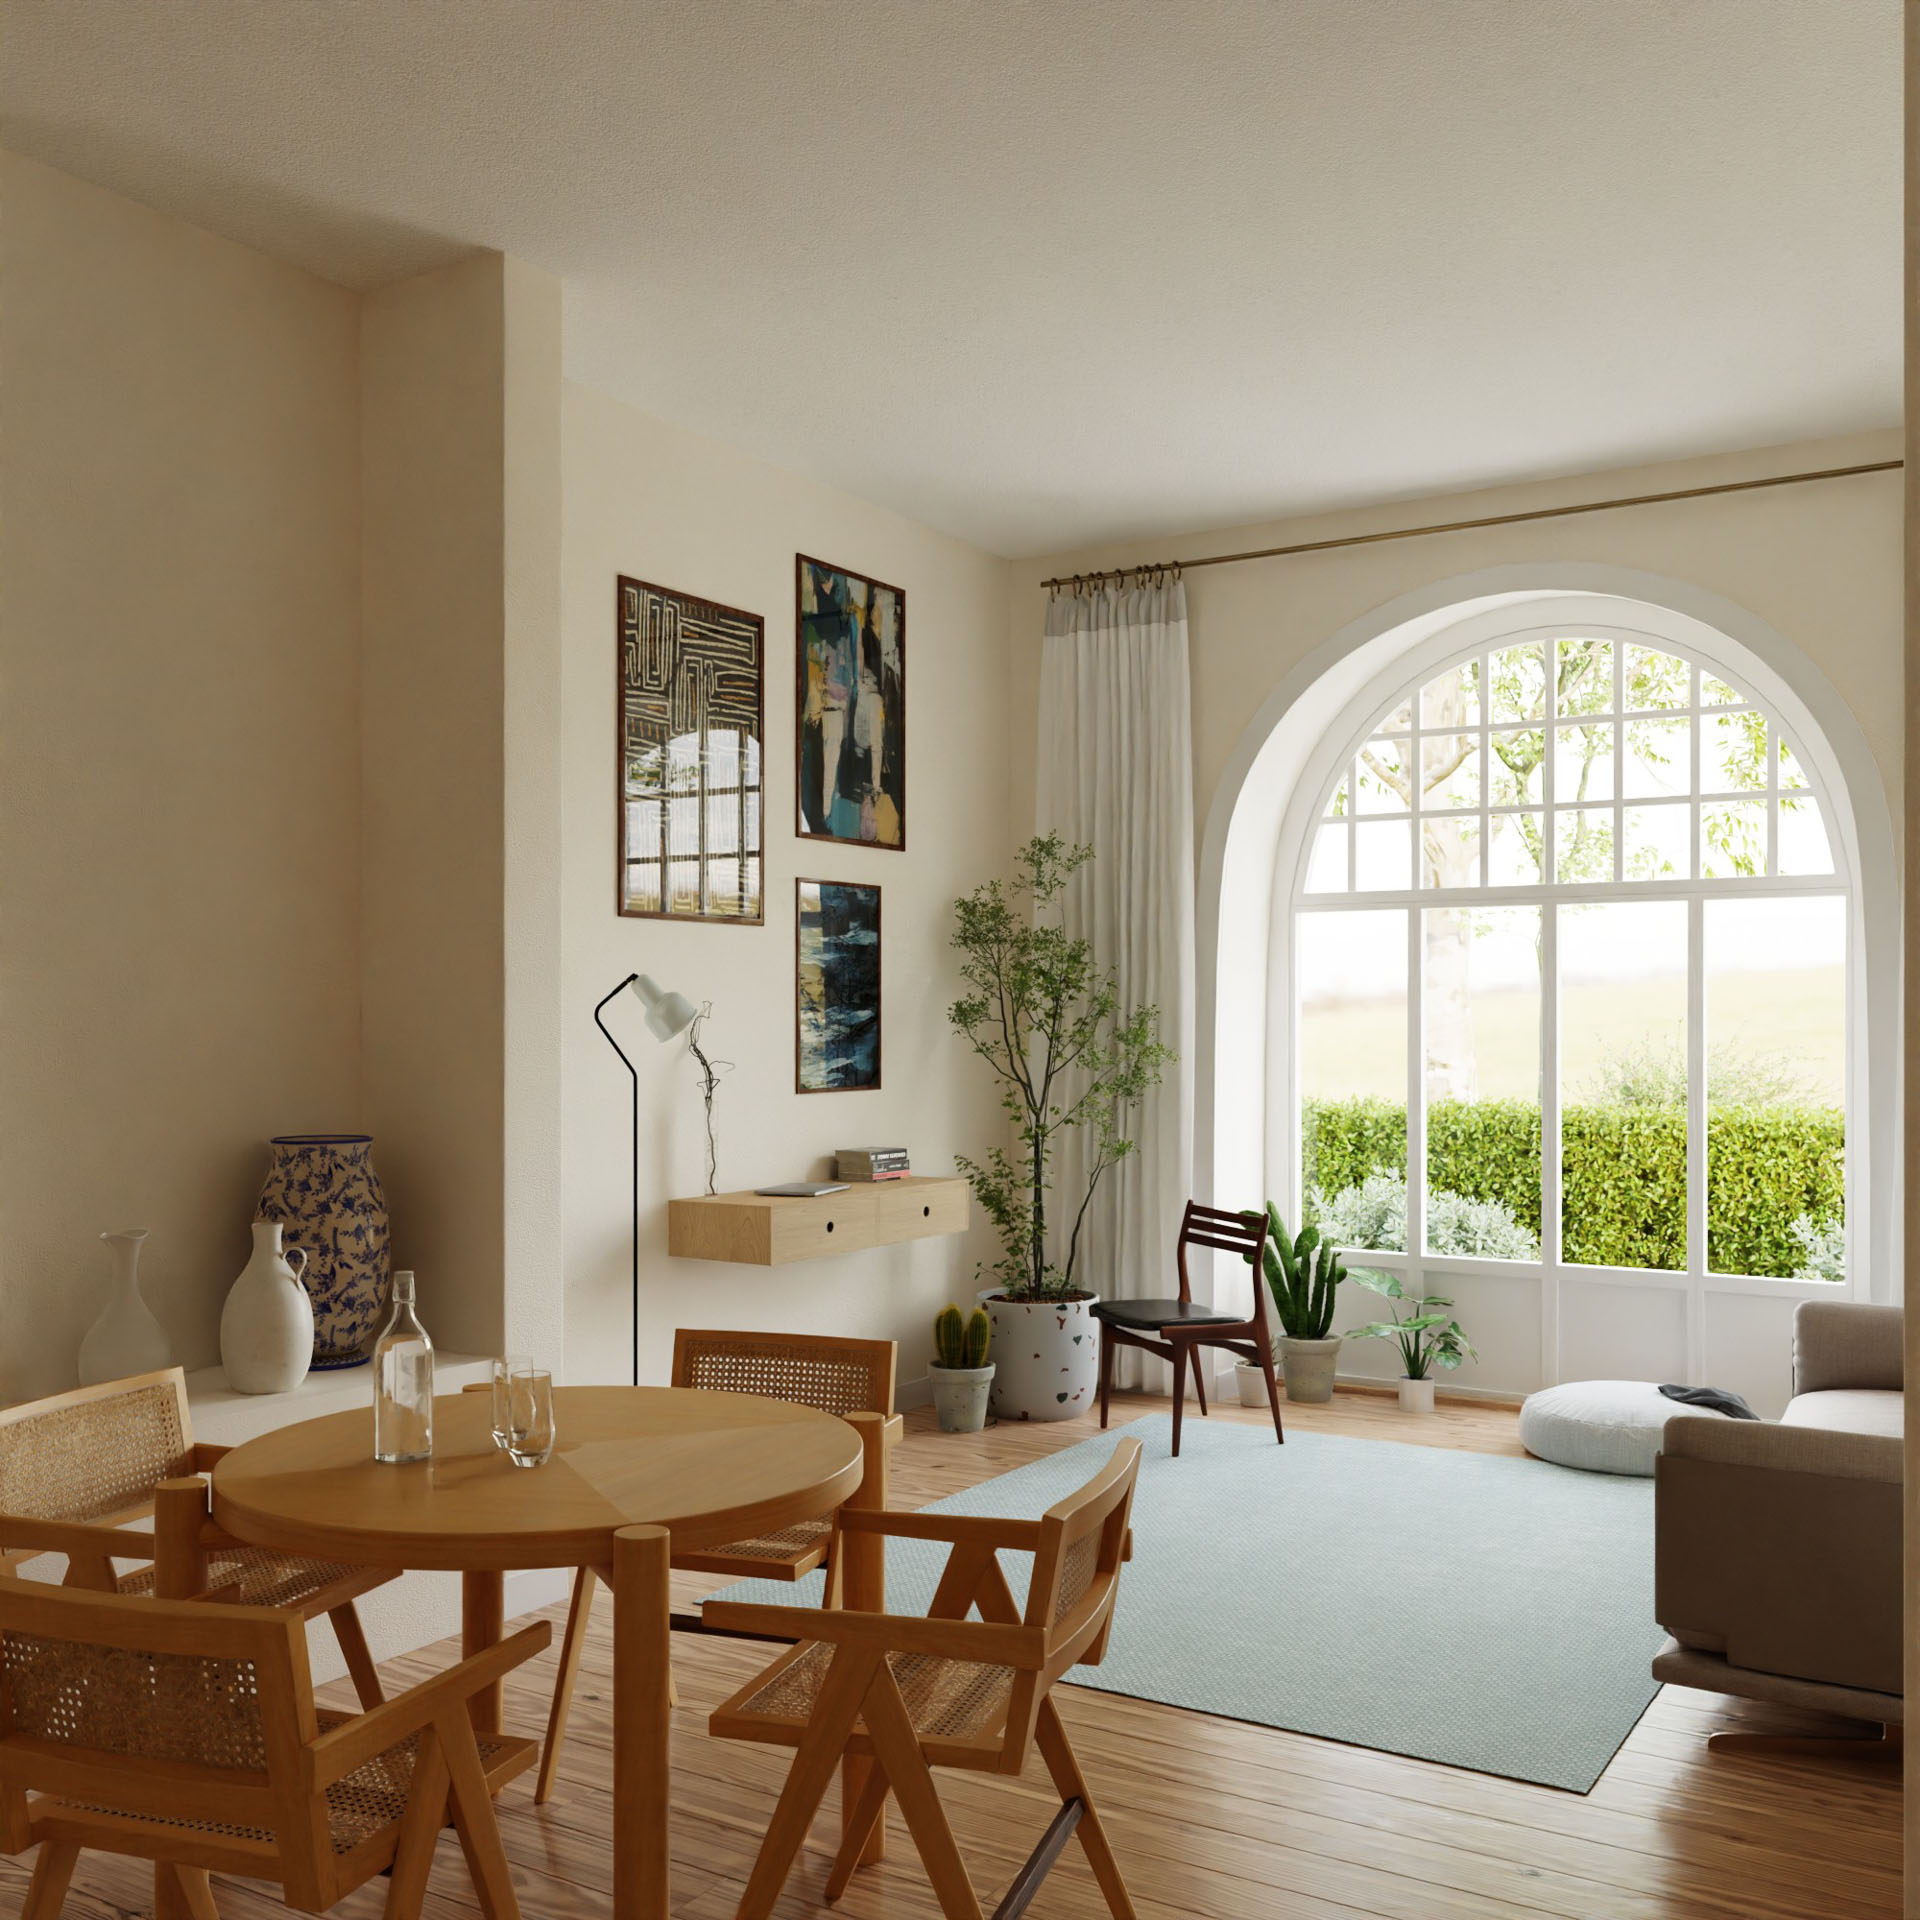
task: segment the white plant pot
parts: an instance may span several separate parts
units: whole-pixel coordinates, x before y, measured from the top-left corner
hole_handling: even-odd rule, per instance
[[[302,1248],[283,1255],[281,1221],[256,1220],[252,1228],[254,1251],[229,1293],[221,1318],[220,1349],[229,1385],[238,1393],[259,1394],[291,1392],[306,1378],[313,1356],[315,1336],[314,1311],[302,1281],[307,1255]],[[299,1270],[291,1263],[297,1255]]]
[[[1243,1407],[1264,1409],[1270,1407],[1271,1402],[1263,1369],[1252,1363],[1236,1360],[1234,1364],[1239,1404]]]
[[[1049,1421],[1075,1418],[1091,1409],[1096,1395],[1100,1329],[1092,1314],[1096,1296],[1055,1304],[1008,1301],[996,1288],[978,1295],[992,1322],[992,1349],[996,1371],[989,1403],[995,1418],[1010,1421]]]
[[[148,1229],[132,1229],[99,1234],[112,1252],[113,1272],[106,1306],[82,1340],[78,1358],[78,1376],[84,1386],[166,1369],[175,1363],[168,1336],[146,1304],[139,1288],[138,1260]]]
[[[1435,1411],[1435,1382],[1431,1377],[1423,1379],[1402,1378],[1398,1384],[1399,1408],[1405,1412],[1429,1414]]]
[[[1303,1404],[1326,1404],[1332,1399],[1338,1357],[1343,1343],[1341,1335],[1319,1339],[1299,1339],[1282,1335],[1277,1341],[1278,1356],[1284,1372],[1287,1400]]]
[[[930,1363],[929,1374],[940,1431],[956,1433],[974,1433],[983,1430],[988,1408],[989,1393],[996,1369],[992,1362],[980,1369],[946,1368]]]

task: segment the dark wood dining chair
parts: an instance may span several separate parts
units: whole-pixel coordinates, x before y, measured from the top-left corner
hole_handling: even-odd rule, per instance
[[[1285,1443],[1272,1355],[1263,1261],[1268,1225],[1266,1217],[1227,1212],[1188,1201],[1177,1240],[1178,1298],[1101,1300],[1091,1310],[1101,1326],[1099,1401],[1101,1427],[1107,1427],[1114,1354],[1119,1346],[1138,1349],[1170,1362],[1175,1376],[1171,1453],[1179,1457],[1186,1374],[1191,1370],[1199,1411],[1208,1414],[1198,1349],[1217,1347],[1262,1367],[1278,1441]],[[1189,1246],[1221,1250],[1252,1261],[1254,1307],[1249,1318],[1193,1304],[1188,1266]]]

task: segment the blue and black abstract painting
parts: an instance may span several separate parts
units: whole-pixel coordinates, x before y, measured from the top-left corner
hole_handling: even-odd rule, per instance
[[[797,693],[798,832],[803,836],[904,850],[906,819],[905,744],[905,595],[901,589],[797,555],[797,617],[799,671]]]
[[[881,891],[878,886],[797,880],[797,1087],[800,1092],[875,1089],[881,1085]]]

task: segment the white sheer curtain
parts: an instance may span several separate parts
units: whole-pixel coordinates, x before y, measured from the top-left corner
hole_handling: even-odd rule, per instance
[[[1179,1056],[1130,1122],[1138,1150],[1104,1176],[1081,1235],[1085,1283],[1105,1297],[1165,1297],[1175,1293],[1174,1242],[1189,1189],[1192,1149],[1194,930],[1193,823],[1188,635],[1184,584],[1175,582],[1056,595],[1049,607],[1044,638],[1038,728],[1037,828],[1095,848],[1096,858],[1071,881],[1065,904],[1068,931],[1091,938],[1097,959],[1117,970],[1123,1007],[1152,1002],[1161,1010],[1161,1037]],[[1147,1355],[1121,1352],[1116,1384],[1167,1386],[1170,1371]],[[1083,1191],[1085,1164],[1080,1142],[1071,1142],[1057,1160],[1057,1191],[1063,1198]]]

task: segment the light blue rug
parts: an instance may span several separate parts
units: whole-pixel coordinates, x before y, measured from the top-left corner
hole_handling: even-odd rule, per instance
[[[1655,1694],[1648,1663],[1664,1637],[1654,1621],[1652,1482],[1442,1448],[1293,1432],[1283,1449],[1260,1427],[1188,1419],[1179,1461],[1169,1458],[1169,1419],[1151,1415],[936,1503],[929,1511],[1032,1518],[1085,1481],[1123,1432],[1146,1445],[1133,1516],[1135,1554],[1123,1575],[1109,1651],[1102,1666],[1075,1670],[1075,1684],[1580,1792],[1590,1789]],[[888,1542],[889,1609],[924,1612],[946,1553],[934,1542]],[[725,1599],[818,1604],[821,1577],[799,1584],[747,1581],[725,1589]],[[1016,1598],[1023,1600],[1030,1559],[1002,1555]]]

